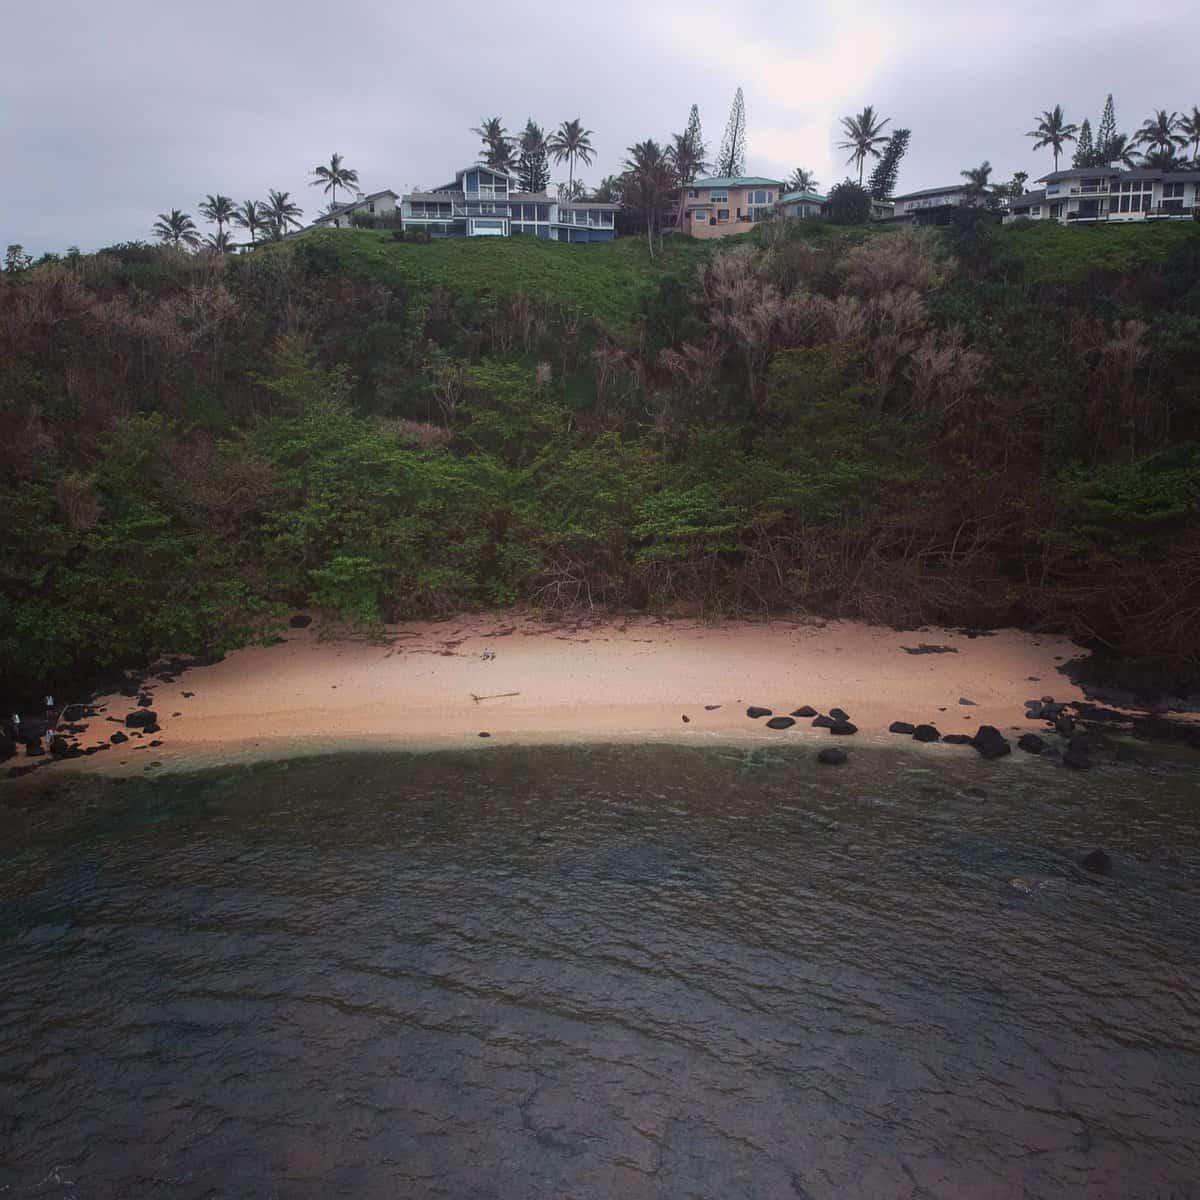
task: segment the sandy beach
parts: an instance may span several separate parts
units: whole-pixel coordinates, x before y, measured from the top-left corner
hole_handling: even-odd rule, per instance
[[[860,731],[855,739],[837,738],[837,743],[894,738],[886,731],[892,720],[933,723],[942,733],[972,733],[985,722],[1008,732],[1038,727],[1025,718],[1024,700],[1047,695],[1066,702],[1083,697],[1056,668],[1080,651],[1066,639],[1007,630],[979,636],[939,629],[902,632],[854,623],[705,623],[637,618],[549,623],[536,617],[503,615],[391,626],[384,641],[321,639],[317,625],[287,631],[282,643],[234,651],[218,664],[191,668],[172,682],[146,680],[161,727],[152,754],[144,753],[152,737],[141,737],[78,764],[137,767],[149,757],[162,764],[223,759],[239,754],[292,753],[357,744],[400,747],[460,743],[487,733],[491,743],[578,740],[806,739],[828,745],[829,733],[802,719],[784,733],[746,716],[747,705],[763,706],[782,716],[801,706],[844,709]],[[97,701],[103,710],[78,739],[82,747],[106,741],[137,702],[115,694]]]

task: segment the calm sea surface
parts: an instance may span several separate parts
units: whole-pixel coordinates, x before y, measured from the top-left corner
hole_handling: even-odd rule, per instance
[[[1200,1196],[1200,774],[1116,770],[1076,774],[1042,761],[857,749],[845,768],[819,768],[805,751],[623,747],[490,748],[458,753],[336,756],[133,781],[73,779],[48,800],[0,790],[0,1197],[102,1197],[805,1198],[1177,1198]],[[1112,877],[1088,875],[1076,860],[1097,845],[1112,853]]]

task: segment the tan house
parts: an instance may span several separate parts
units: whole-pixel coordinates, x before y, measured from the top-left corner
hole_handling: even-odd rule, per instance
[[[758,177],[702,178],[684,186],[681,191],[678,230],[696,238],[719,238],[753,229],[758,221],[770,217],[784,189],[782,181]]]

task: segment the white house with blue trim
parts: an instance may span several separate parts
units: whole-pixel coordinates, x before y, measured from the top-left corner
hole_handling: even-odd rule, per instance
[[[561,202],[545,193],[521,193],[517,179],[504,170],[475,163],[456,172],[453,180],[432,190],[405,194],[401,199],[401,219],[404,228],[422,230],[434,237],[502,237],[519,234],[572,243],[612,241],[616,236],[616,204],[587,201]]]

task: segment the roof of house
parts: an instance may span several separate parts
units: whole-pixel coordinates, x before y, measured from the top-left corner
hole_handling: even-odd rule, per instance
[[[1161,169],[1144,167],[1128,169],[1104,166],[1092,168],[1073,168],[1047,174],[1036,181],[1051,183],[1080,178],[1116,178],[1132,180],[1162,180],[1168,182],[1184,182],[1200,180],[1200,170],[1166,171]]]
[[[805,201],[820,203],[826,203],[827,197],[811,191],[794,191],[786,194],[780,197],[778,203],[783,204]]]
[[[400,199],[399,195],[390,189],[385,189],[360,197],[356,197],[353,201],[339,203],[313,219],[314,225],[338,216],[350,212],[383,196],[390,196],[394,199]]]
[[[951,185],[929,188],[899,195],[892,197],[892,202],[921,198],[941,194],[954,193],[964,191],[967,185],[963,183],[957,183]]]
[[[1015,209],[1043,203],[1046,198],[1046,192],[1044,188],[1039,190],[1029,191],[1024,193],[1020,196],[1011,198],[1009,202],[1010,209]]]
[[[603,202],[587,200],[580,200],[571,202],[559,202],[559,209],[582,209],[617,210],[622,206],[612,202]]]
[[[710,189],[714,188],[749,187],[764,187],[768,186],[781,188],[785,186],[783,181],[761,177],[717,177],[695,180],[685,186],[692,189],[705,188]]]

